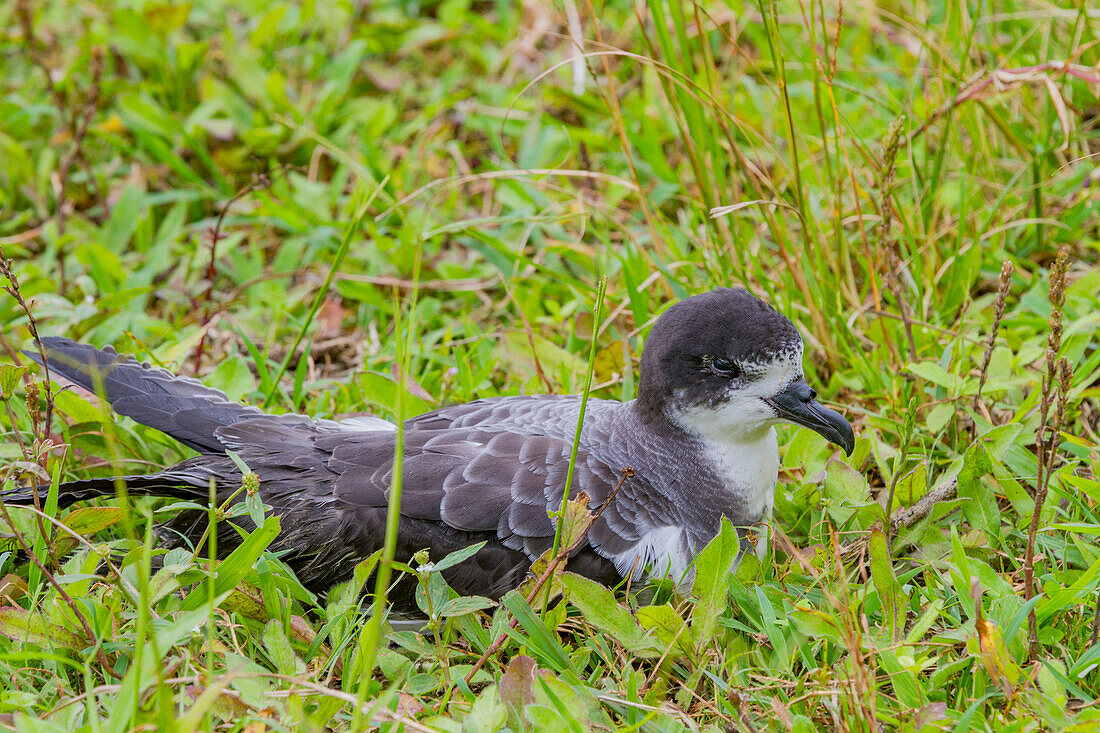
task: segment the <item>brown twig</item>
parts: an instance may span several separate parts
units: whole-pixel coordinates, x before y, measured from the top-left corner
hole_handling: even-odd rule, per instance
[[[947,483],[929,492],[909,508],[900,508],[890,516],[890,536],[896,536],[900,529],[910,527],[927,517],[933,510],[937,504],[956,499],[958,486],[957,480],[953,479]],[[841,555],[849,559],[863,552],[868,542],[870,533],[869,531],[860,538],[844,545],[840,548]],[[871,529],[879,527],[877,522]]]
[[[528,604],[532,603],[560,565],[566,563],[568,558],[583,542],[591,528],[614,499],[626,480],[634,475],[632,467],[623,467],[620,478],[612,490],[607,499],[593,515],[591,523],[569,547],[561,549],[537,580],[525,599]],[[503,644],[507,637],[506,631],[496,638],[479,658],[464,679],[467,686],[491,655],[495,653]],[[509,623],[509,629],[515,628],[518,622],[516,618]]]
[[[929,515],[938,503],[953,500],[957,495],[958,485],[956,480],[952,480],[942,486],[935,489],[924,496],[911,507],[900,509],[892,515],[890,521],[892,533],[896,533],[899,529],[912,526]]]
[[[972,406],[974,410],[978,409],[982,392],[987,379],[989,366],[1004,313],[1007,296],[1011,285],[1011,278],[1014,267],[1012,262],[1006,260],[1003,264],[999,275],[997,297],[995,302],[993,323],[985,347],[980,373],[978,389],[973,399]]]
[[[1063,367],[1057,356],[1061,347],[1062,333],[1062,319],[1068,268],[1068,253],[1064,247],[1059,253],[1050,271],[1049,301],[1051,306],[1049,321],[1050,330],[1046,355],[1047,370],[1042,379],[1042,394],[1040,402],[1040,418],[1036,441],[1037,473],[1033,512],[1030,523],[1024,561],[1025,601],[1030,601],[1034,595],[1034,550],[1043,507],[1047,497],[1051,474],[1054,466],[1064,414],[1064,406],[1055,413],[1053,424],[1048,425],[1050,410],[1060,386],[1067,383],[1060,376],[1063,371],[1069,372],[1068,363]],[[1037,659],[1040,649],[1037,634],[1037,622],[1033,608],[1029,615],[1030,658]],[[1057,398],[1062,405],[1065,399],[1064,395]]]
[[[908,134],[906,142],[911,143],[939,119],[956,107],[968,101],[978,100],[1024,84],[1042,84],[1053,96],[1056,90],[1053,86],[1052,76],[1070,75],[1095,85],[1100,84],[1100,76],[1093,67],[1068,62],[1048,62],[1036,65],[1011,69],[998,69],[981,72],[970,79],[958,93],[935,110],[918,126]],[[1069,132],[1065,118],[1060,114],[1060,122],[1063,126],[1063,132],[1068,136]],[[1056,106],[1065,103],[1061,100],[1057,100]]]
[[[54,404],[53,395],[50,389],[49,384],[51,379],[45,351],[38,333],[36,320],[21,293],[18,280],[12,269],[11,261],[5,258],[2,246],[0,246],[0,275],[7,279],[9,284],[2,288],[16,301],[27,317],[30,331],[43,366],[45,382],[45,395],[46,411],[44,429],[40,438],[43,445],[52,433],[52,427]],[[42,453],[43,469],[47,469],[45,462],[48,451]]]
[[[887,134],[883,149],[881,165],[881,178],[879,182],[879,201],[878,205],[880,218],[878,235],[886,254],[886,265],[883,269],[883,279],[886,287],[892,291],[897,302],[907,337],[910,361],[917,361],[912,316],[905,290],[906,286],[898,274],[903,269],[901,248],[898,239],[891,234],[893,211],[891,200],[895,176],[895,161],[900,147],[903,118],[898,118],[893,124]]]

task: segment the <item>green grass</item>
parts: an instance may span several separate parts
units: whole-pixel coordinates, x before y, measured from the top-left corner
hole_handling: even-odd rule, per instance
[[[367,410],[390,418],[483,396],[582,390],[594,338],[593,397],[632,399],[647,325],[672,301],[720,285],[744,284],[791,316],[807,339],[806,377],[856,424],[857,450],[849,460],[808,431],[782,430],[783,462],[767,556],[744,562],[734,579],[720,571],[732,548],[720,538],[701,559],[693,598],[626,599],[570,575],[556,579],[568,601],[546,608],[515,593],[495,607],[452,597],[436,570],[415,568],[436,634],[392,633],[379,645],[358,596],[374,566],[361,567],[353,584],[316,599],[265,549],[278,525],[271,519],[210,577],[205,550],[170,553],[152,573],[152,521],[165,517],[162,501],[57,512],[44,496],[44,517],[9,508],[19,535],[0,546],[0,723],[21,730],[351,730],[372,720],[386,729],[511,730],[1092,730],[1100,717],[1100,645],[1096,645],[1100,518],[1100,248],[1096,168],[1100,17],[1084,3],[845,2],[839,23],[834,3],[572,3],[443,2],[49,3],[21,0],[0,4],[0,240],[41,334],[64,334],[197,375],[237,399],[326,417]],[[16,351],[34,346],[26,314],[13,296],[0,298],[0,383],[5,403],[0,478],[7,484],[153,470],[185,457],[186,449],[69,391],[57,393],[48,433],[41,373],[12,371]],[[1058,355],[1070,364],[1062,430],[1050,443],[1051,471],[1036,460],[1051,321],[1050,271],[1061,248],[1069,257]],[[957,478],[959,494],[889,539],[879,529],[889,494],[900,509]],[[1025,582],[1028,538],[1040,486],[1049,486],[1034,535],[1034,601]],[[994,326],[999,272],[1012,262],[1004,317]],[[463,676],[501,633],[507,638],[467,687]],[[579,66],[566,12],[575,5],[585,57]],[[608,279],[601,319],[592,319],[600,279]],[[95,573],[108,549],[116,572]]]

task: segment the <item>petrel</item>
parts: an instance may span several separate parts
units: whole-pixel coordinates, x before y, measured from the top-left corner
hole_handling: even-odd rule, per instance
[[[638,397],[628,402],[590,398],[584,415],[570,493],[586,492],[593,510],[604,507],[585,540],[569,559],[569,569],[612,586],[627,576],[666,575],[682,580],[696,555],[718,532],[725,516],[742,534],[771,513],[779,463],[775,424],[786,421],[810,428],[850,454],[855,443],[852,428],[840,414],[821,405],[802,375],[803,342],[797,329],[785,316],[745,290],[721,288],[687,299],[669,307],[654,323],[642,352]],[[101,392],[118,413],[167,434],[200,454],[157,473],[121,477],[129,492],[206,502],[212,479],[221,503],[241,487],[242,475],[226,451],[234,451],[258,477],[261,498],[281,520],[281,531],[271,546],[310,590],[321,591],[350,578],[356,564],[383,546],[397,427],[376,417],[336,421],[293,414],[276,415],[230,401],[223,392],[115,352],[60,338],[43,338],[49,368],[88,390]],[[480,542],[486,543],[473,557],[443,573],[459,594],[498,598],[521,583],[535,559],[551,548],[556,525],[550,515],[562,502],[581,403],[580,396],[534,395],[487,398],[438,409],[405,421],[397,559],[405,563],[425,548],[433,560]],[[199,540],[206,526],[206,511],[185,508],[157,529],[163,544],[188,546]],[[115,493],[116,478],[92,478],[61,484],[58,501],[63,505]],[[238,533],[222,523],[217,547],[225,555],[241,540]],[[396,610],[415,610],[411,582],[394,594]],[[26,488],[7,491],[4,501],[28,504],[32,492]],[[607,503],[627,467],[633,471]],[[251,530],[246,516],[232,520]]]

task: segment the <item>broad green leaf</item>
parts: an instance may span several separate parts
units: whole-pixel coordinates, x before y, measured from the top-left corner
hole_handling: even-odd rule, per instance
[[[62,522],[74,532],[83,536],[93,534],[115,524],[121,519],[122,511],[119,507],[82,507],[74,510],[65,515]]]
[[[363,392],[374,404],[384,408],[392,414],[396,414],[398,391],[402,387],[394,380],[388,376],[372,372],[364,372],[359,375],[359,383]],[[409,415],[419,414],[431,410],[434,406],[410,391],[406,388],[403,397],[405,413]]]
[[[829,461],[826,470],[825,491],[826,509],[837,526],[844,526],[857,510],[871,503],[867,481],[863,475],[840,460]]]
[[[533,658],[523,655],[518,655],[511,660],[500,680],[498,688],[501,702],[517,716],[525,706],[534,702],[534,685],[537,673],[537,664]]]
[[[981,442],[977,441],[968,448],[963,460],[963,466],[957,478],[958,484],[958,497],[970,500],[962,503],[962,513],[971,526],[982,531],[994,538],[1000,538],[1000,513],[993,490],[981,479],[992,471],[992,464],[988,453]]]
[[[507,721],[508,711],[501,699],[497,685],[491,685],[480,691],[469,712],[463,720],[461,733],[478,733],[498,731]]]
[[[617,602],[611,590],[601,584],[582,576],[571,573],[563,573],[561,583],[568,592],[569,602],[582,611],[586,621],[600,630],[608,634],[620,643],[629,651],[636,653],[651,653],[660,651],[653,642],[638,625],[627,608]]]
[[[145,193],[141,189],[134,186],[126,186],[122,191],[120,196],[110,209],[110,214],[101,231],[103,244],[111,253],[122,253],[125,247],[130,241],[136,229],[144,204]]]
[[[269,616],[261,589],[246,582],[241,581],[231,590],[222,605],[227,610],[253,620],[267,623]]]
[[[55,406],[58,410],[71,418],[74,423],[83,423],[100,424],[107,420],[103,412],[83,397],[72,390],[63,390],[54,394]]]
[[[665,650],[675,646],[680,653],[687,655],[692,655],[694,651],[691,645],[690,635],[686,629],[686,622],[670,604],[655,606],[644,606],[638,609],[636,613],[640,625],[647,631],[655,635]]]
[[[88,536],[114,525],[122,518],[122,509],[118,507],[81,507],[68,513],[61,521],[74,532],[82,536]],[[63,534],[57,540],[57,551],[60,555],[64,555],[77,545],[77,540],[70,536]]]
[[[947,423],[955,414],[955,405],[951,402],[944,402],[934,406],[929,412],[926,418],[926,426],[929,432],[936,434],[940,432]]]
[[[230,401],[238,401],[254,389],[255,380],[245,361],[240,358],[228,358],[221,361],[215,369],[208,375],[203,380],[225,392]]]
[[[913,374],[935,385],[943,387],[953,393],[961,386],[964,380],[960,377],[949,374],[938,364],[930,361],[910,364],[906,368]]]
[[[590,498],[586,492],[582,491],[567,501],[563,509],[550,513],[556,523],[560,520],[562,525],[560,550],[565,550],[574,546],[588,531],[594,520],[594,514],[588,509]]]
[[[900,506],[911,506],[917,501],[924,496],[927,491],[927,470],[925,464],[921,463],[907,474],[899,479],[895,488],[894,505],[890,510],[892,512]]]
[[[192,591],[183,601],[182,610],[191,610],[199,608],[208,602],[209,586],[213,582],[214,595],[219,596],[230,591],[240,583],[262,553],[278,535],[280,526],[278,517],[270,516],[265,521],[263,526],[254,531],[223,561],[217,564],[213,574],[213,578],[209,578]]]
[[[290,642],[283,630],[280,620],[275,619],[268,622],[265,626],[263,634],[263,640],[264,646],[279,672],[285,675],[292,675],[299,674],[305,671],[305,664],[297,657],[292,648]]]
[[[740,549],[740,542],[737,531],[728,519],[723,517],[718,535],[697,555],[695,562],[695,576],[691,591],[696,601],[691,611],[692,634],[697,647],[709,642],[713,634],[718,616],[727,608],[729,583],[732,565]]]
[[[897,642],[904,620],[903,599],[902,590],[894,574],[890,552],[885,535],[881,529],[877,527],[870,532],[869,547],[872,580],[879,597],[885,619],[886,626],[889,630],[891,639]]]
[[[41,612],[32,612],[18,607],[2,607],[0,611],[0,633],[18,642],[29,642],[37,646],[48,649],[61,647],[76,651],[86,648],[87,643],[76,634],[64,627],[44,620]]]
[[[496,604],[490,599],[478,596],[472,596],[468,597],[460,597],[451,599],[445,603],[439,613],[439,616],[447,618],[455,618],[489,608]]]
[[[163,652],[178,644],[199,629],[209,620],[208,609],[204,607],[177,614],[171,622],[157,627],[155,632],[156,648]],[[222,602],[227,594],[214,600],[216,606]]]

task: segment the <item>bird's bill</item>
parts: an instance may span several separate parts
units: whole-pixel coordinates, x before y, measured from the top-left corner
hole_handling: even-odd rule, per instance
[[[812,430],[843,449],[846,455],[851,455],[854,448],[854,432],[847,420],[837,412],[822,405],[810,396],[813,392],[803,379],[797,379],[781,392],[765,400],[776,412],[779,417]]]

